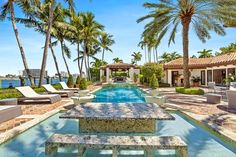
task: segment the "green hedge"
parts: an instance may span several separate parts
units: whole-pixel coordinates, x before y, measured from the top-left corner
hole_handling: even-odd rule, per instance
[[[2,99],[13,98],[17,98],[22,97],[21,93],[19,92],[15,89],[0,89],[0,100]],[[41,87],[42,88],[34,87],[32,88],[36,91],[35,92],[39,93],[43,93],[47,91],[45,89]],[[61,88],[60,84],[56,84],[52,86],[57,89],[61,89]]]
[[[204,95],[204,90],[203,90],[199,88],[188,88],[180,87],[176,87],[176,92],[179,93],[185,94],[196,95]]]

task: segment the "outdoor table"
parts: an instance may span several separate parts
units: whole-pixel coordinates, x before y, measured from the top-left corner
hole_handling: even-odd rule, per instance
[[[175,118],[170,114],[161,108],[157,104],[151,103],[94,103],[89,103],[80,105],[68,111],[64,114],[60,116],[60,118],[71,119],[79,119],[79,132],[82,133],[154,133],[157,128],[156,124],[157,124],[156,120],[174,120]]]

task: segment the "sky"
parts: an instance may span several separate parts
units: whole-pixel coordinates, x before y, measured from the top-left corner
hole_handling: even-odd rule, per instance
[[[105,31],[113,35],[114,35],[115,44],[110,48],[114,51],[111,53],[109,52],[105,53],[105,59],[108,63],[112,63],[112,59],[116,57],[122,58],[124,62],[131,63],[131,53],[139,51],[143,53],[142,61],[138,63],[142,65],[145,61],[144,52],[137,46],[140,40],[141,35],[144,29],[145,22],[140,24],[137,24],[136,20],[141,17],[147,14],[150,10],[142,7],[143,2],[156,2],[156,0],[75,0],[77,11],[82,11],[84,12],[89,11],[95,14],[95,17],[97,21],[105,26]],[[23,68],[23,66],[19,50],[12,27],[11,22],[12,21],[6,20],[0,23],[0,75],[13,74],[19,75],[19,73]],[[26,57],[30,68],[38,69],[41,67],[43,51],[42,47],[44,46],[45,41],[45,37],[32,29],[33,28],[27,28],[20,24],[17,24],[21,41],[26,54]],[[210,49],[214,52],[218,51],[220,47],[227,46],[229,43],[236,42],[236,28],[226,28],[227,36],[219,36],[214,33],[211,33],[212,38],[205,43],[202,43],[196,36],[193,31],[190,31],[190,43],[189,47],[190,55],[197,55],[197,52],[205,48]],[[165,37],[158,48],[159,57],[164,52],[172,52],[176,51],[182,55],[182,45],[181,30],[178,30],[176,38],[176,43],[168,47],[168,38]],[[76,58],[76,46],[67,43],[72,53],[72,57],[68,61],[70,69],[72,73],[78,73],[78,69],[77,64],[72,60]],[[53,76],[56,72],[53,59],[49,50],[49,52],[46,69],[48,70],[50,76]],[[59,47],[55,48],[60,68],[60,71],[67,71],[61,56],[61,51]],[[17,6],[15,10],[16,17],[22,17],[23,15]],[[5,0],[1,0],[0,5],[2,5]],[[96,56],[101,58],[101,53]],[[57,0],[58,2],[63,0]]]

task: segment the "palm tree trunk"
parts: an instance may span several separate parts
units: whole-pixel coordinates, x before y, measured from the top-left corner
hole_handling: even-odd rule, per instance
[[[89,78],[88,69],[86,61],[87,62],[86,56],[86,52],[84,50],[83,59],[85,67],[85,71],[86,71],[87,78]]]
[[[155,52],[153,47],[153,58],[154,64],[156,62],[155,57],[156,59],[155,55]]]
[[[31,74],[30,73],[30,69],[29,71],[28,65],[25,54],[23,47],[20,41],[19,36],[18,30],[16,25],[15,16],[13,2],[10,2],[10,5],[11,9],[10,7],[11,20],[13,28],[17,42],[18,46],[20,50],[21,56],[23,62],[24,68],[31,84],[33,86],[35,85]]]
[[[184,86],[185,88],[189,88],[190,86],[190,80],[189,77],[190,79],[189,65],[188,67],[189,61],[189,48],[188,50],[189,46],[189,27],[191,19],[191,16],[190,18],[186,18],[182,19],[183,31],[183,68],[184,82]]]
[[[53,49],[51,40],[50,38],[50,43],[49,47],[50,47],[53,58],[57,72],[59,79],[59,81],[62,81],[61,74],[60,73],[58,64],[56,56]]]
[[[145,53],[145,64],[147,61],[147,56],[146,45],[144,49]]]
[[[80,50],[79,46],[80,46],[78,42],[77,47],[77,49],[78,61],[77,60],[79,72],[80,74],[80,78],[82,76],[82,72],[80,62]]]
[[[156,58],[156,62],[159,63],[158,55],[157,48],[155,48]]]
[[[103,49],[102,56],[102,61],[104,61],[104,57],[105,49]]]
[[[88,68],[89,80],[91,80],[91,74],[90,69],[89,56],[87,54],[87,62]]]
[[[42,85],[44,77],[46,66],[48,51],[49,44],[50,40],[51,32],[53,17],[53,13],[55,2],[56,1],[52,0],[51,2],[49,15],[48,28],[46,35],[45,45],[44,50],[42,63],[41,68],[40,75],[39,84],[39,88]]]
[[[69,75],[71,75],[68,64],[67,63],[65,56],[63,44],[64,44],[64,41],[63,40],[61,41],[60,42],[62,55],[66,68]]]

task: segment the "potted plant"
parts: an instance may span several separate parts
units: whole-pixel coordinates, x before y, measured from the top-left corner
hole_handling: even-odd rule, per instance
[[[201,81],[200,77],[197,77],[193,76],[192,78],[193,86],[195,87],[199,87],[200,85],[200,81]]]
[[[151,88],[150,93],[152,96],[156,96],[158,94],[158,90],[157,89],[159,86],[158,80],[155,74],[154,73],[150,79],[149,86]]]
[[[70,88],[73,88],[74,86],[74,82],[72,74],[71,76],[70,74],[67,82],[67,86]]]
[[[89,89],[88,91],[87,88],[88,84],[87,86],[87,80],[85,78],[81,78],[79,85],[80,90],[79,90],[78,94],[80,95],[78,96],[84,96],[88,94],[89,93]]]

